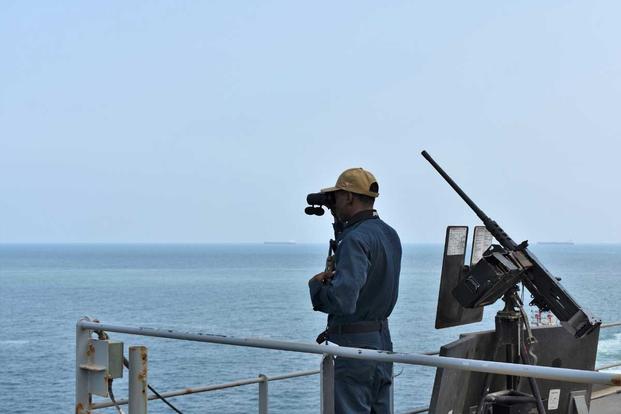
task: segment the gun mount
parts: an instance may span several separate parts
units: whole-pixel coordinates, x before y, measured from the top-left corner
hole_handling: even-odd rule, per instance
[[[423,156],[461,197],[482,221],[487,230],[499,244],[490,246],[482,255],[481,259],[471,267],[463,267],[459,281],[452,291],[453,295],[461,305],[467,308],[477,308],[493,303],[501,297],[517,283],[521,282],[529,290],[533,298],[530,304],[538,307],[543,311],[551,311],[558,319],[566,330],[577,338],[581,338],[593,331],[601,324],[601,320],[580,306],[528,248],[528,241],[517,244],[511,238],[498,224],[484,213],[433,159],[426,151],[422,151]]]

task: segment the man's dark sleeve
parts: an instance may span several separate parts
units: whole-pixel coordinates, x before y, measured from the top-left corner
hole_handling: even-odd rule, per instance
[[[338,260],[336,264],[336,272],[330,283],[324,284],[314,279],[309,282],[310,295],[314,310],[332,314],[351,314],[355,312],[359,293],[366,281],[370,263],[367,253],[368,249],[363,241],[349,237],[343,240],[338,247]]]

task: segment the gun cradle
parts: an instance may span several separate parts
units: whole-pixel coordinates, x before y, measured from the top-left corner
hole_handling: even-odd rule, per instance
[[[525,265],[528,261],[515,258],[513,252],[508,252],[498,245],[491,245],[488,250],[484,253],[480,261],[467,271],[464,278],[455,288],[452,292],[454,296],[460,303],[463,307],[472,308],[488,305],[493,303],[512,287],[519,283],[526,269]]]
[[[530,304],[538,306],[543,311],[551,310],[566,329],[576,337],[580,338],[589,333],[600,324],[600,320],[578,306],[575,300],[571,297],[554,277],[538,263],[536,258],[529,251],[509,251],[498,245],[491,245],[478,263],[465,272],[464,277],[452,292],[454,296],[462,306],[469,308],[485,306],[493,303],[512,287],[522,281],[534,298]]]

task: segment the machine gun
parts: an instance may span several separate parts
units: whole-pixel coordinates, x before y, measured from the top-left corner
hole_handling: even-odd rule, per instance
[[[595,317],[588,311],[580,307],[559,282],[543,265],[529,249],[527,240],[517,245],[511,238],[498,224],[484,213],[462,190],[434,160],[426,151],[422,151],[423,156],[461,197],[482,221],[485,227],[500,245],[492,245],[483,254],[480,260],[471,267],[464,267],[461,279],[452,292],[457,301],[466,308],[478,308],[493,303],[520,282],[529,290],[533,298],[530,304],[535,305],[543,311],[551,311],[558,319],[566,330],[577,338],[581,338],[593,331],[601,324],[601,320]]]

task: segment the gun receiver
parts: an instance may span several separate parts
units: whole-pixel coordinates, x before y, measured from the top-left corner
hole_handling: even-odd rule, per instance
[[[426,151],[422,151],[423,156],[461,197],[482,221],[486,228],[491,234],[506,251],[498,246],[492,246],[488,252],[487,257],[504,257],[517,267],[508,273],[505,266],[501,271],[498,266],[494,266],[494,272],[500,276],[490,285],[483,286],[472,278],[469,278],[471,283],[461,290],[468,289],[477,295],[477,300],[471,300],[466,306],[471,307],[480,306],[492,303],[499,298],[507,286],[521,281],[532,295],[533,299],[530,304],[538,306],[542,310],[549,310],[558,318],[564,328],[578,338],[585,336],[601,324],[601,320],[592,315],[589,311],[580,307],[559,282],[543,265],[529,249],[527,241],[517,244],[511,238],[497,223],[486,215],[433,159]],[[482,263],[480,267],[489,266]],[[475,266],[471,272],[477,271]],[[489,278],[484,278],[489,283]],[[456,298],[461,301],[460,297]]]

